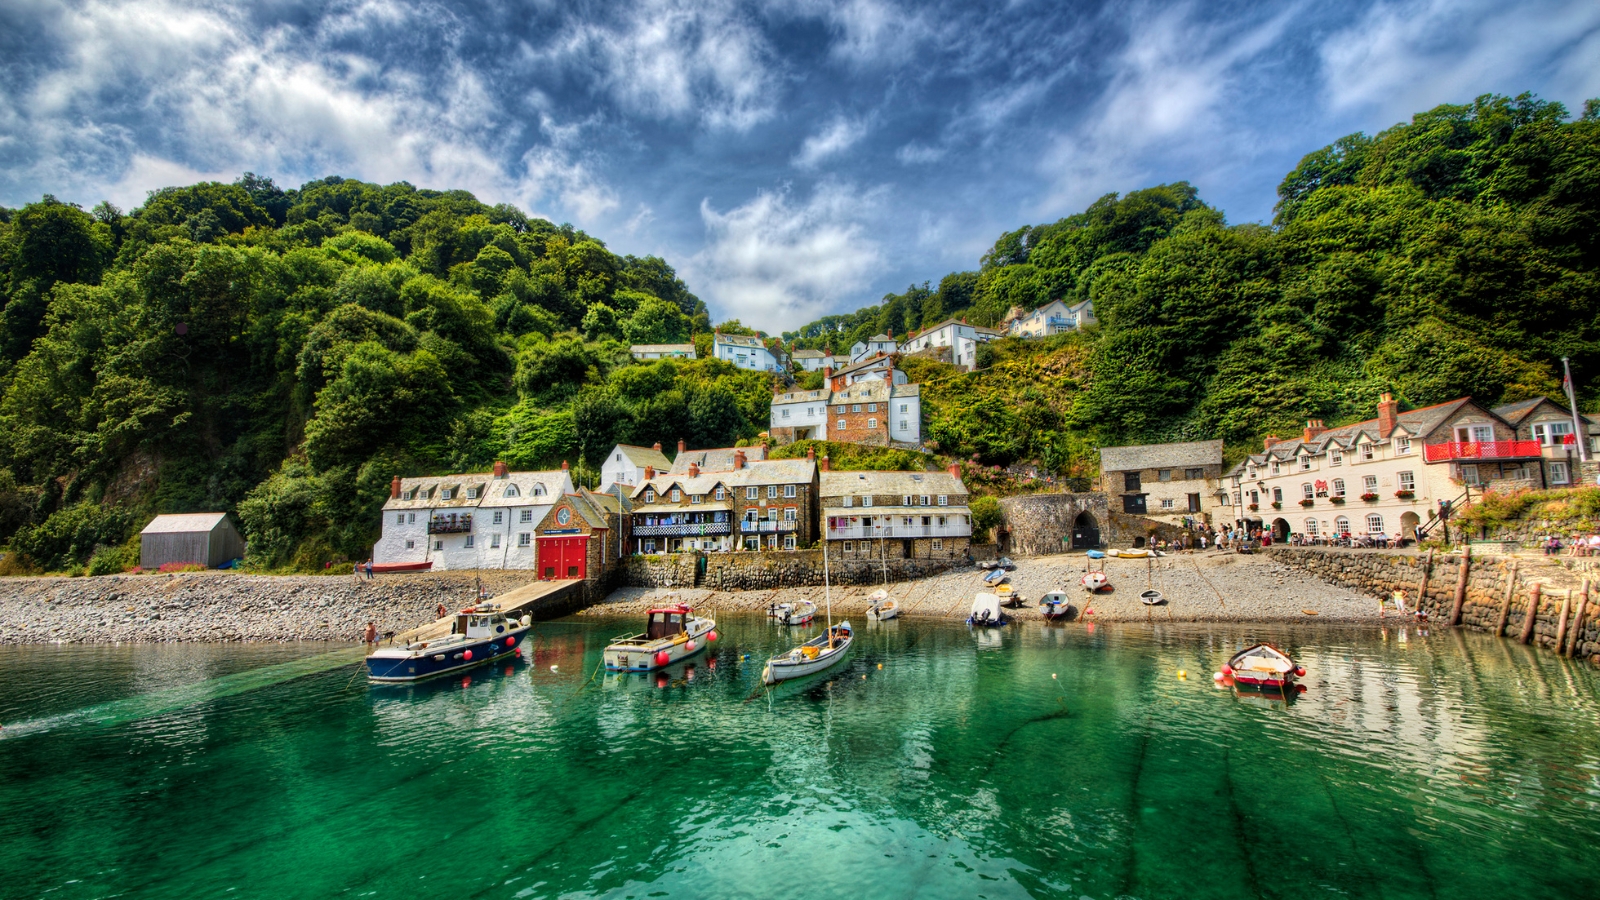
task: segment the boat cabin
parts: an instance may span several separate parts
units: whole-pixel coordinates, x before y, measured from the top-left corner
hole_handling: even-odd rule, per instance
[[[686,624],[691,611],[688,607],[680,605],[674,607],[651,609],[648,613],[646,638],[653,640],[670,637],[686,631]]]
[[[459,612],[453,633],[464,635],[467,639],[491,638],[506,634],[511,626],[504,615],[494,603],[465,608]]]

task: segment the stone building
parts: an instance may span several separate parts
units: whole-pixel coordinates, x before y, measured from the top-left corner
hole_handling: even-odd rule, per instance
[[[967,491],[954,464],[949,471],[921,472],[831,471],[825,458],[819,480],[829,558],[844,561],[868,559],[953,559],[966,556],[970,549],[972,529]]]
[[[543,518],[535,525],[539,580],[577,579],[603,590],[621,577],[628,528],[627,503],[615,496],[581,490],[558,497]]]
[[[503,463],[495,462],[492,472],[392,479],[390,497],[383,507],[381,535],[372,552],[375,563],[432,563],[434,570],[484,568],[535,569],[538,551],[534,539],[535,528],[559,497],[575,490],[565,463],[560,470],[541,472],[510,472]]]
[[[830,395],[827,434],[829,440],[881,446],[896,442],[916,444],[921,442],[921,407],[920,384],[894,384],[887,380],[874,380],[855,383]]]
[[[761,452],[761,448],[735,448],[727,470],[704,471],[692,460],[683,472],[660,473],[648,472],[646,482],[632,492],[632,552],[646,554],[744,549],[795,550],[812,545],[817,539],[817,468],[814,459],[794,460],[749,460],[746,451]]]
[[[1101,448],[1101,487],[1125,514],[1145,515],[1167,522],[1209,521],[1218,508],[1231,513],[1222,467],[1223,440],[1204,441]]]

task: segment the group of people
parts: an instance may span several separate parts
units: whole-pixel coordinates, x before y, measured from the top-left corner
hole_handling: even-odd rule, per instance
[[[1569,545],[1564,545],[1559,537],[1555,535],[1549,536],[1543,546],[1545,556],[1559,555],[1563,549],[1568,549],[1571,555],[1582,557],[1600,556],[1600,531],[1586,537],[1582,536],[1572,538]]]

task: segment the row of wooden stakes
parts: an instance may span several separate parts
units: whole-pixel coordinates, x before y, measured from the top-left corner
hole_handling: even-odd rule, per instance
[[[1553,649],[1559,655],[1574,656],[1588,611],[1591,581],[1586,577],[1576,598],[1573,590],[1567,589],[1562,602]],[[1464,608],[1471,557],[1470,547],[1464,547],[1449,622],[1453,627],[1460,624]],[[1504,634],[1518,586],[1517,577],[1521,561],[1513,559],[1506,580],[1506,587],[1494,632],[1497,637]],[[1528,589],[1528,604],[1518,643],[1529,644],[1535,631],[1544,585],[1535,581]],[[1430,550],[1423,568],[1418,593],[1419,604],[1425,601],[1435,551]],[[1571,624],[1569,641],[1569,619]]]

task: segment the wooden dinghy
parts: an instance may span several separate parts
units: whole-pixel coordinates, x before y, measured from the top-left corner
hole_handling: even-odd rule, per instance
[[[869,620],[883,621],[895,618],[901,610],[898,601],[891,597],[886,590],[880,589],[868,597],[870,603],[866,615]]]
[[[1160,591],[1151,589],[1140,593],[1140,598],[1142,604],[1149,606],[1161,605],[1167,602]]]
[[[1235,655],[1215,678],[1220,681],[1230,678],[1236,686],[1268,691],[1287,692],[1293,690],[1297,679],[1305,676],[1305,669],[1299,666],[1285,653],[1269,644],[1261,643],[1248,648]]]

